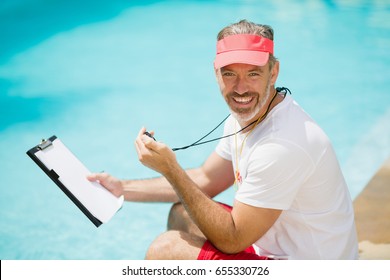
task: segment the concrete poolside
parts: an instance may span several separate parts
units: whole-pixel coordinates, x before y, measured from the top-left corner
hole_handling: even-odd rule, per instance
[[[354,201],[355,215],[356,224],[359,242],[360,259],[385,260],[390,260],[390,157],[372,178],[365,188]]]

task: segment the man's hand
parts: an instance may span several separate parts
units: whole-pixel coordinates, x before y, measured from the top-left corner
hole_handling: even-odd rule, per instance
[[[124,190],[123,183],[122,181],[106,173],[95,173],[87,176],[87,179],[92,182],[96,181],[98,182],[104,187],[117,197],[119,197],[124,194]]]
[[[144,165],[158,172],[163,175],[165,175],[172,170],[172,167],[178,165],[174,152],[166,145],[162,143],[154,141],[152,138],[144,134],[146,130],[144,127],[139,132],[135,142],[135,145],[140,162]]]

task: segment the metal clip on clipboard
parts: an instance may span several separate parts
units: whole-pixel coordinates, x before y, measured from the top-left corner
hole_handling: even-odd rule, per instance
[[[44,150],[50,146],[52,145],[52,140],[51,142],[48,138],[47,140],[43,139],[42,139],[41,143],[38,145],[38,149],[43,150]]]

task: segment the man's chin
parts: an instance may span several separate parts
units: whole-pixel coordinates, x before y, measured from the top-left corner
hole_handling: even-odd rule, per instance
[[[230,110],[232,115],[241,125],[249,123],[256,117],[256,112],[246,113],[237,112]]]

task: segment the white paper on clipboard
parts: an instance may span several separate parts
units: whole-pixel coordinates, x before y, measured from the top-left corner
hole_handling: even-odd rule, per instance
[[[50,170],[54,170],[59,176],[58,180],[69,190],[92,215],[103,223],[108,222],[122,206],[124,199],[122,195],[119,199],[97,182],[90,182],[85,178],[91,173],[79,159],[64,145],[60,139],[56,138],[47,148],[37,151],[34,155]]]

